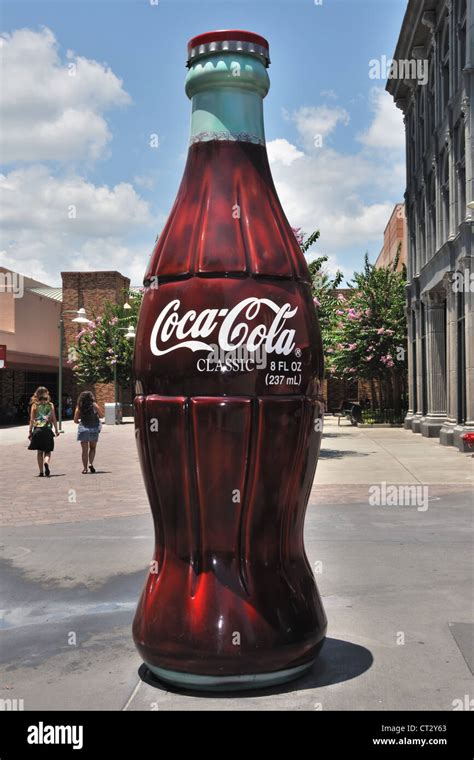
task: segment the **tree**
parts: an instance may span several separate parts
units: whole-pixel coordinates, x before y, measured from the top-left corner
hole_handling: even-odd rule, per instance
[[[407,345],[406,318],[404,314],[406,274],[405,267],[401,273],[396,271],[399,258],[399,251],[391,267],[377,268],[370,264],[366,253],[363,271],[355,273],[351,283],[352,289],[348,296],[339,295],[335,313],[337,320],[330,338],[331,370],[336,377],[366,379],[372,383],[372,399],[377,399],[374,380],[378,381],[379,397],[377,401],[381,408],[391,407],[400,414],[402,398],[406,395]]]
[[[127,295],[130,309],[124,309],[123,305],[116,304],[106,301],[101,315],[93,315],[92,320],[77,334],[75,345],[69,348],[71,357],[69,361],[78,381],[82,384],[99,382],[108,383],[113,381],[115,364],[117,371],[117,378],[119,385],[127,385],[131,380],[132,371],[133,341],[125,338],[126,328],[136,325],[143,293],[135,293],[131,291]]]

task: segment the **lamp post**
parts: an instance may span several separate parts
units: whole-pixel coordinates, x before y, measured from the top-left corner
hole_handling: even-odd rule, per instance
[[[114,404],[115,410],[114,416],[115,424],[119,424],[117,421],[118,393],[117,361],[117,340],[115,337],[114,346],[114,392]],[[127,327],[119,327],[116,329],[126,331],[125,338],[131,340],[133,340],[136,336],[135,329],[132,324]],[[131,308],[129,304],[125,304],[124,307],[129,309]],[[127,317],[121,318],[126,319]]]
[[[63,362],[64,340],[64,314],[76,314],[75,318],[71,320],[73,323],[82,324],[88,324],[90,320],[86,316],[85,310],[83,307],[77,310],[63,310],[60,315],[58,329],[59,327],[59,351],[58,386],[58,428],[61,433],[62,431],[62,398],[63,376]]]
[[[467,204],[467,207],[472,210],[474,210],[474,200],[473,200],[471,201]]]

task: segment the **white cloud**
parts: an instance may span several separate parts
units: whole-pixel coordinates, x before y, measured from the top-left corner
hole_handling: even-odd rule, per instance
[[[124,91],[122,81],[104,64],[68,52],[65,60],[60,59],[56,37],[46,28],[38,32],[24,28],[1,36],[0,43],[3,66],[2,99],[2,135],[1,152],[3,162],[28,161],[98,159],[111,139],[111,134],[103,114],[110,108],[130,104],[130,96]]]
[[[377,149],[403,149],[405,144],[405,133],[402,112],[396,107],[390,94],[383,89],[379,88],[373,88],[371,94],[371,101],[374,112],[374,118],[369,128],[358,136],[359,141],[367,147]]]
[[[316,137],[320,136],[325,139],[336,127],[340,123],[346,126],[349,124],[350,118],[348,113],[344,108],[338,107],[329,107],[324,105],[316,107],[302,107],[292,114],[291,120],[295,122],[298,131],[305,145],[310,146],[314,145]]]
[[[300,151],[293,145],[283,138],[279,138],[267,143],[267,150],[270,162],[279,162],[286,166],[290,166],[294,161],[304,156],[304,153]]]
[[[296,124],[300,141],[304,146],[303,156],[297,147],[284,140],[286,155],[298,154],[298,161],[285,162],[278,159],[278,145],[275,152],[275,140],[269,143],[269,156],[276,187],[285,212],[292,225],[309,233],[319,228],[322,236],[313,250],[318,256],[323,252],[331,257],[330,269],[333,273],[339,266],[349,277],[354,270],[341,259],[342,254],[353,250],[359,261],[368,247],[377,253],[383,242],[383,232],[394,206],[404,189],[405,170],[403,150],[382,151],[367,144],[354,153],[342,153],[330,147],[317,148],[312,138],[318,129],[328,135],[339,124],[347,127],[350,117],[343,108],[319,108],[303,107],[287,117]],[[374,124],[380,119],[380,109],[375,109]]]
[[[125,273],[141,277],[153,244],[152,220],[149,207],[129,183],[120,183],[113,187],[97,186],[81,177],[72,174],[64,178],[52,176],[44,165],[14,170],[7,175],[0,175],[0,217],[3,233],[0,261],[2,265],[49,283],[58,282],[58,271],[65,270],[117,269]],[[126,243],[128,236],[138,231],[150,236],[149,247]]]
[[[77,235],[108,236],[126,233],[134,225],[144,225],[150,221],[148,203],[138,196],[132,185],[125,183],[118,183],[115,187],[97,186],[79,176],[56,177],[50,174],[47,167],[40,165],[11,171],[8,175],[0,175],[0,219],[5,230],[21,230],[27,228],[41,233],[45,231]]]

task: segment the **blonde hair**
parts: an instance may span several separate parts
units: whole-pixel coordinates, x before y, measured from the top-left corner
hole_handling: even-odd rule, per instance
[[[43,386],[39,386],[35,391],[30,400],[30,404],[38,404],[42,402],[51,402],[50,394],[47,388]]]

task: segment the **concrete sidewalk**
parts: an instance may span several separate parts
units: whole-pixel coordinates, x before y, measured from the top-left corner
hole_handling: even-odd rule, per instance
[[[23,699],[25,709],[208,710],[450,709],[472,691],[473,570],[472,565],[472,458],[401,429],[359,429],[327,419],[319,465],[308,508],[305,536],[306,546],[329,620],[328,638],[314,669],[304,678],[278,689],[241,695],[201,696],[173,692],[147,679],[131,639],[131,621],[153,549],[152,522],[138,466],[132,424],[103,429],[97,457],[98,476],[82,476],[79,449],[71,423],[57,444],[52,466],[53,479],[35,478],[35,454],[26,450],[25,429],[13,428],[0,431],[0,444],[7,477],[3,488],[2,533],[3,618],[0,622],[1,699]],[[399,506],[369,503],[370,490],[383,484],[426,487],[426,504]]]

